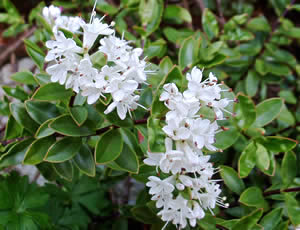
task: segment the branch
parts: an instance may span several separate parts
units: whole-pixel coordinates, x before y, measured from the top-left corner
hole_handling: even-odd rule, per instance
[[[198,4],[200,8],[202,13],[204,12],[205,8],[206,8],[204,3],[203,0],[196,0],[196,1]]]
[[[20,38],[10,45],[4,51],[0,56],[0,66],[4,65],[3,64],[7,59],[11,53],[12,53],[19,47],[23,44],[23,40],[27,38],[33,34],[36,29],[36,27],[34,26],[23,34]]]
[[[225,22],[226,24],[226,21],[223,14],[221,6],[221,0],[216,0],[216,3],[219,16],[219,21],[223,29]]]
[[[264,196],[268,196],[278,194],[283,193],[287,192],[285,193],[292,192],[300,192],[300,187],[296,187],[294,188],[290,188],[282,190],[279,189],[275,190],[268,191],[263,193]]]

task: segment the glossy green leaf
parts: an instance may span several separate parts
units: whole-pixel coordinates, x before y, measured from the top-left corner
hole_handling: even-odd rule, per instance
[[[285,152],[281,167],[281,177],[285,184],[290,184],[296,176],[298,167],[297,166],[297,159],[296,154],[291,151]]]
[[[33,142],[32,143],[26,152],[23,162],[24,164],[28,164],[33,165],[38,164],[42,162],[47,153],[49,148],[54,144],[56,140],[54,136],[51,136],[39,139],[38,139]]]
[[[38,73],[40,74],[36,74],[34,77],[37,83],[42,86],[47,84],[50,83],[51,83],[50,75],[43,73]]]
[[[87,125],[78,126],[74,121],[71,116],[67,115],[63,115],[53,120],[49,125],[49,127],[61,134],[68,136],[87,136],[95,134],[95,130],[91,125],[85,124]]]
[[[144,154],[141,149],[137,138],[131,130],[127,128],[120,128],[119,131],[125,144],[129,146],[136,154],[140,156],[144,156]]]
[[[123,147],[123,143],[121,134],[120,133],[117,129],[113,129],[113,130],[107,132],[103,134],[97,143],[95,149],[95,160],[97,164],[104,164],[113,161],[119,157]]]
[[[95,176],[95,162],[93,158],[93,154],[89,148],[86,144],[83,144],[80,149],[78,153],[78,154],[75,155],[74,159],[73,159],[76,166],[85,174],[89,176]]]
[[[218,22],[215,15],[207,8],[206,8],[203,13],[202,20],[202,24],[204,32],[205,32],[210,40],[214,38],[215,37],[217,37],[219,33],[219,29]]]
[[[271,30],[271,28],[267,20],[264,16],[259,16],[261,17],[252,18],[247,24],[247,28],[251,30],[257,31],[270,32]]]
[[[256,163],[256,151],[257,149],[254,142],[250,142],[247,146],[243,151],[239,159],[238,165],[238,169],[239,175],[241,178],[247,177],[251,171],[254,167]]]
[[[237,173],[233,168],[226,166],[220,166],[221,171],[220,172],[221,176],[224,181],[224,182],[229,189],[237,194],[241,194],[245,188],[245,185],[242,179],[239,178]]]
[[[171,23],[180,24],[184,22],[190,23],[192,22],[192,18],[188,10],[182,7],[175,5],[168,5],[165,10],[164,13],[164,20],[169,20]],[[173,16],[176,15],[176,17]]]
[[[33,141],[34,139],[32,138],[30,138],[19,142],[9,149],[9,151],[0,157],[0,168],[2,168],[19,164],[21,164],[24,158],[26,152],[30,145]]]
[[[256,151],[256,163],[257,167],[263,170],[268,170],[270,166],[270,160],[268,150],[262,145],[258,143],[256,143],[257,150]]]
[[[240,195],[239,202],[243,204],[251,207],[262,208],[265,210],[269,209],[268,208],[268,204],[264,198],[262,192],[260,188],[255,186],[253,186],[248,188]]]
[[[247,230],[252,230],[261,217],[263,213],[263,210],[261,209],[257,209],[248,215],[242,218],[233,226],[232,230],[242,230],[240,229]]]
[[[38,124],[31,118],[27,112],[23,103],[11,103],[10,106],[10,110],[13,116],[17,122],[21,125],[27,130],[31,133],[34,134],[38,127]]]
[[[88,112],[86,108],[81,106],[78,106],[70,108],[71,115],[73,119],[79,127],[80,126],[86,121],[86,120],[88,116]]]
[[[2,86],[2,88],[7,95],[13,97],[22,101],[23,101],[27,99],[28,99],[28,95],[24,90],[23,88],[19,86],[13,87],[6,86]]]
[[[4,139],[7,140],[19,137],[22,133],[23,129],[21,125],[15,120],[13,116],[9,116],[8,122],[7,122],[5,130]]]
[[[294,226],[299,226],[300,224],[300,205],[298,201],[290,194],[288,193],[286,193],[284,194],[285,198],[285,204],[287,208],[288,216]]]
[[[60,85],[59,83],[48,83],[48,84],[41,86],[35,93],[32,97],[32,98],[36,100],[47,101],[64,100],[72,96],[73,94],[72,90],[70,89],[66,90],[64,85]]]
[[[76,137],[66,137],[62,139],[57,141],[56,143],[52,145],[48,151],[46,156],[45,156],[44,160],[48,162],[57,163],[66,161],[74,157],[79,151],[82,144],[82,142],[80,138]]]
[[[52,118],[58,117],[60,114],[60,113],[57,107],[53,104],[49,102],[29,100],[25,102],[25,106],[27,111],[31,118],[37,122],[37,123],[41,124],[48,120]]]
[[[283,152],[287,152],[295,148],[298,142],[295,140],[289,138],[278,136],[269,136],[267,137],[258,139],[259,142],[265,146],[268,150],[273,152],[276,153]]]
[[[130,210],[134,217],[136,219],[141,222],[145,224],[151,224],[151,225],[155,223],[159,223],[160,221],[160,220],[155,213],[152,212],[150,208],[149,208],[145,205],[137,205]]]
[[[229,129],[228,130],[217,133],[215,137],[216,139],[216,143],[213,145],[216,147],[223,150],[228,148],[234,144],[238,139],[240,135],[240,133],[238,129],[234,126],[232,125],[228,126],[225,127]]]
[[[239,102],[236,106],[237,108],[238,106],[238,110],[241,114],[240,115],[241,117],[238,122],[238,125],[244,129],[247,129],[255,122],[256,118],[256,109],[254,103],[248,96],[240,94],[237,98]],[[239,113],[237,113],[237,117],[239,118]]]
[[[141,0],[140,2],[139,9],[139,13],[142,23],[142,25],[145,29],[146,34],[149,35],[155,31],[159,26],[162,18],[163,12],[163,1],[161,0]]]
[[[53,164],[52,165],[57,174],[64,179],[70,181],[72,181],[73,175],[73,166],[71,162],[70,161],[66,161],[64,162]]]
[[[28,54],[39,68],[41,70],[43,69],[44,63],[44,56],[42,55],[34,49],[31,47],[27,45],[26,46],[25,45],[26,49],[26,50]]]
[[[124,144],[120,155],[114,162],[115,163],[122,169],[131,173],[138,173],[139,171],[139,164],[137,156],[134,150],[126,144]]]
[[[178,61],[180,66],[182,70],[187,67],[189,68],[193,66],[192,65],[197,63],[198,60],[199,44],[200,46],[199,41],[195,40],[192,36],[183,41],[181,47],[179,51]]]
[[[54,132],[55,134],[55,130],[53,130],[53,129],[49,127],[49,124],[55,119],[50,119],[46,121],[38,128],[38,129],[35,134],[35,138],[37,138],[37,139],[52,135]]]
[[[147,123],[148,139],[148,147],[150,152],[165,152],[165,134],[162,129],[163,125],[161,120],[159,119],[153,118],[152,116],[148,119]]]
[[[34,85],[32,84],[37,84],[36,80],[35,80],[34,76],[31,72],[27,71],[22,71],[24,72],[18,72],[12,75],[11,78],[13,80],[20,83],[25,84]]]
[[[262,225],[264,229],[265,230],[272,230],[276,228],[276,226],[280,223],[283,211],[282,208],[277,208],[275,209],[264,216],[260,222],[260,225]]]
[[[262,127],[268,124],[274,120],[280,113],[283,107],[284,103],[282,99],[280,98],[272,98],[264,101],[257,105],[256,109],[256,120],[254,124],[252,125],[255,127]]]

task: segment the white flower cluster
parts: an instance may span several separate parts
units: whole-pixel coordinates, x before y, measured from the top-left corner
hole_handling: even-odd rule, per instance
[[[142,49],[129,46],[129,42],[115,36],[115,31],[111,28],[114,24],[113,21],[110,25],[102,23],[102,19],[95,18],[95,11],[93,10],[91,21],[87,23],[79,17],[74,17],[60,16],[61,12],[59,8],[52,6],[48,7],[44,7],[43,14],[46,19],[53,27],[53,31],[55,39],[46,42],[46,47],[50,49],[44,61],[56,63],[47,68],[46,72],[51,75],[51,81],[60,83],[68,88],[72,88],[75,92],[87,97],[87,102],[91,104],[95,103],[101,96],[105,98],[105,94],[110,94],[112,97],[112,102],[104,112],[109,113],[116,108],[119,116],[122,120],[125,119],[127,113],[141,105],[137,103],[139,99],[138,90],[139,84],[145,83],[147,76],[151,71],[144,70],[147,66],[145,60],[140,58],[143,52]],[[91,60],[91,52],[94,50],[95,42],[99,35],[105,36],[100,39],[100,45],[97,52],[104,54],[107,60],[107,64],[100,69],[95,68]],[[64,28],[83,37],[83,47],[78,46],[74,39],[65,37],[64,33],[59,30],[59,28]]]
[[[156,200],[156,207],[161,209],[158,214],[161,216],[162,220],[167,222],[165,226],[170,222],[184,229],[188,222],[191,226],[195,227],[197,219],[202,219],[205,215],[205,210],[211,210],[217,205],[227,208],[228,204],[223,203],[226,198],[220,196],[221,190],[219,186],[212,177],[217,171],[209,161],[210,155],[204,155],[202,151],[205,148],[212,151],[218,150],[213,144],[215,143],[215,136],[220,130],[216,120],[224,120],[223,111],[229,112],[224,108],[232,101],[226,98],[221,99],[221,91],[229,91],[221,89],[221,84],[217,84],[217,79],[211,72],[207,80],[202,81],[202,71],[194,67],[190,73],[187,73],[188,89],[181,94],[174,83],[164,84],[164,91],[159,98],[170,111],[166,114],[166,124],[163,128],[164,133],[168,136],[165,140],[165,146],[166,152],[162,153],[152,153],[148,152],[148,157],[144,161],[145,164],[159,168],[165,174],[170,176],[164,179],[154,176],[150,176],[149,181],[146,185],[150,188],[149,192],[152,196],[152,200]],[[199,110],[205,106],[210,107],[215,113],[215,120],[212,122],[199,115]]]

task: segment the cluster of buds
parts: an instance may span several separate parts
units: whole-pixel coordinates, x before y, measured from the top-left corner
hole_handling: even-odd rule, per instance
[[[92,15],[89,24],[79,17],[73,17],[61,16],[61,9],[53,6],[43,8],[43,14],[45,18],[52,26],[55,39],[45,42],[49,51],[45,59],[45,61],[54,63],[45,70],[51,77],[51,82],[58,82],[67,88],[72,88],[75,92],[87,97],[87,102],[91,104],[95,103],[101,97],[107,99],[107,95],[111,95],[112,101],[105,111],[106,115],[116,108],[118,115],[122,120],[125,119],[127,113],[141,105],[138,104],[139,98],[138,91],[139,85],[146,82],[147,74],[152,72],[145,70],[147,64],[145,60],[141,58],[143,50],[139,48],[134,48],[129,45],[130,42],[116,36],[113,28],[114,22],[109,25],[102,22],[103,18],[95,18],[95,3]],[[106,57],[106,64],[100,68],[96,68],[90,56],[100,54]],[[60,28],[70,31],[83,39],[82,45],[78,45],[74,38],[66,38]],[[99,36],[102,36],[98,48],[95,43]]]
[[[203,150],[217,151],[218,149],[214,146],[216,133],[224,130],[218,126],[217,120],[225,120],[224,113],[232,114],[224,108],[233,101],[227,98],[222,98],[222,91],[228,91],[228,89],[222,89],[222,84],[218,84],[217,78],[211,73],[207,79],[202,82],[202,71],[195,66],[190,73],[187,73],[188,87],[182,94],[174,83],[169,83],[164,85],[164,91],[159,98],[170,111],[166,114],[166,124],[163,128],[164,133],[168,136],[165,139],[165,146],[166,152],[162,153],[154,153],[148,152],[148,157],[144,161],[145,164],[156,167],[160,177],[151,176],[147,179],[151,180],[146,184],[150,188],[149,192],[152,196],[152,200],[156,201],[156,207],[161,209],[158,214],[166,224],[165,226],[170,222],[181,228],[185,228],[188,223],[193,227],[196,225],[196,221],[203,218],[206,210],[212,211],[216,205],[223,207],[229,206],[223,202],[227,199],[220,196],[221,190],[217,180],[212,179],[213,175],[218,172],[209,161],[210,155],[203,155]],[[199,114],[202,107],[208,107],[215,112],[215,117],[213,120],[205,119]]]

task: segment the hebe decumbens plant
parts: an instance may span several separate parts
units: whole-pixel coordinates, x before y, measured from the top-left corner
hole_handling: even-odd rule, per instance
[[[226,22],[222,12],[218,18],[199,1],[202,12],[202,31],[194,31],[191,14],[185,7],[165,3],[160,0],[123,1],[118,9],[111,5],[94,1],[90,17],[68,15],[73,4],[61,2],[47,7],[42,4],[35,9],[31,16],[37,19],[38,26],[34,38],[25,40],[27,52],[39,69],[38,73],[20,72],[13,75],[12,79],[25,85],[27,89],[3,87],[8,96],[15,97],[18,101],[10,102],[6,97],[1,104],[9,118],[5,130],[4,140],[1,147],[0,167],[5,168],[20,164],[36,165],[43,176],[58,186],[45,186],[43,202],[35,206],[18,209],[16,213],[34,212],[34,208],[49,207],[52,198],[67,203],[53,194],[63,186],[64,198],[71,196],[70,209],[60,206],[67,217],[71,212],[90,217],[77,224],[61,221],[45,210],[42,222],[33,213],[28,226],[37,229],[96,229],[95,225],[103,223],[103,229],[123,229],[130,219],[144,223],[144,229],[276,229],[281,230],[300,225],[298,194],[300,190],[298,173],[299,159],[297,141],[290,138],[293,134],[296,121],[281,97],[273,97],[260,102],[257,90],[261,88],[260,96],[265,94],[268,79],[275,82],[285,69],[299,72],[299,66],[287,66],[284,57],[297,64],[296,59],[285,51],[276,48],[284,43],[284,29],[294,26],[287,19],[271,28],[263,16],[248,19],[251,12],[234,16]],[[127,187],[120,192],[126,194],[125,202],[117,202],[111,185],[124,180]],[[73,199],[71,190],[89,183],[83,194],[96,194],[80,201],[81,195]],[[135,200],[129,202],[130,186],[136,186],[138,182],[143,182],[143,189]],[[128,28],[125,18],[131,12],[134,20],[136,10],[142,25]],[[24,184],[29,183],[13,175],[6,178],[0,186],[0,194],[6,194],[5,186],[11,180]],[[275,12],[284,16],[293,6],[282,9],[274,3]],[[189,27],[176,30],[170,26],[160,29],[162,22]],[[14,221],[9,218],[0,222],[0,227],[13,226]],[[293,97],[284,90],[278,94],[290,102]],[[6,210],[19,204],[12,203],[6,207],[0,205],[0,210]],[[237,84],[234,91],[224,83]],[[108,13],[98,18],[97,10]],[[275,127],[266,126],[278,122]],[[220,1],[216,1],[220,12]],[[190,4],[183,1],[186,8]],[[28,193],[26,189],[18,193]],[[99,223],[96,216],[102,217]],[[28,186],[34,191],[39,189]],[[85,3],[90,8],[92,3]]]

